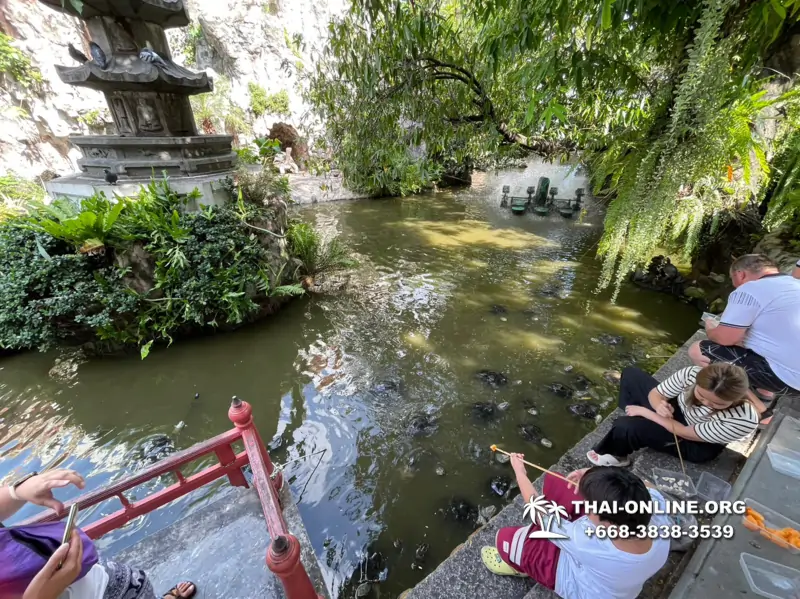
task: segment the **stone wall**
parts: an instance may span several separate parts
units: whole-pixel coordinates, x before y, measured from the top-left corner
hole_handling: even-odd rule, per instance
[[[800,256],[796,253],[791,252],[786,246],[785,241],[780,237],[785,236],[786,231],[784,227],[766,235],[757,245],[753,252],[765,254],[778,263],[780,270],[785,273],[791,273]]]

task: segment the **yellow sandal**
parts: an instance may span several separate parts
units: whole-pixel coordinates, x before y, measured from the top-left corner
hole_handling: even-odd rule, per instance
[[[506,576],[527,577],[527,574],[517,570],[504,561],[495,547],[485,546],[481,550],[481,555],[484,565],[493,573],[499,575]]]

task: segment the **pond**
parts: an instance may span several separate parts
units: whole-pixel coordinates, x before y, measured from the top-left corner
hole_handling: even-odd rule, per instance
[[[0,476],[36,469],[55,458],[85,474],[91,489],[112,482],[162,456],[229,429],[226,411],[233,394],[253,403],[256,422],[277,463],[295,460],[285,468],[329,584],[349,598],[361,576],[385,578],[380,593],[393,597],[425,576],[475,529],[476,509],[504,505],[509,498],[496,495],[512,477],[511,467],[496,462],[488,449],[491,444],[526,453],[530,460],[548,466],[596,424],[569,411],[570,404],[601,406],[602,414],[612,410],[615,389],[601,377],[604,371],[635,363],[654,369],[697,328],[698,312],[670,297],[627,286],[613,305],[609,293],[594,294],[600,267],[594,256],[602,225],[602,208],[590,199],[576,218],[516,216],[498,206],[503,184],[519,196],[545,174],[567,199],[587,181],[567,167],[534,163],[524,170],[477,174],[471,188],[398,199],[334,203],[298,209],[299,217],[342,235],[362,262],[346,293],[295,301],[274,317],[233,333],[184,341],[141,360],[132,356],[88,360],[65,352],[21,355],[0,360]],[[137,521],[102,541],[108,551],[124,547],[191,509],[204,498],[193,497]],[[555,382],[576,389],[575,398],[561,397]],[[475,375],[483,369],[503,374],[488,382]],[[220,491],[219,486],[204,491],[205,499]],[[102,512],[82,514],[85,523]],[[35,513],[26,507],[17,518]]]

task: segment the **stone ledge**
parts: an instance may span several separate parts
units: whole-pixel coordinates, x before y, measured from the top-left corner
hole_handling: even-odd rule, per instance
[[[496,533],[502,527],[522,524],[522,497],[518,497],[496,515],[489,523],[472,534],[466,542],[407,594],[404,599],[448,599],[455,597],[466,599],[553,599],[558,596],[548,589],[524,579],[491,575],[483,566],[480,556],[481,546],[493,544]],[[550,468],[564,474],[587,465],[585,454],[605,435],[621,412],[617,408],[597,428],[582,439]],[[686,464],[687,472],[695,481],[701,472],[708,471],[725,480],[730,480],[752,443],[750,439],[728,447],[718,459],[706,464]],[[640,597],[659,597],[662,593],[665,583],[685,566],[688,554],[673,552],[664,568],[647,583]],[[649,477],[654,466],[680,471],[679,461],[674,457],[644,450],[636,455],[633,467],[638,474]],[[706,338],[704,331],[697,331],[654,376],[661,381],[678,370],[691,365],[687,350],[693,342]],[[541,490],[542,477],[533,482]]]

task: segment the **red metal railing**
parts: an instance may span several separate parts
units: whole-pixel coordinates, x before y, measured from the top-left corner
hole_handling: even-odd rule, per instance
[[[283,517],[279,494],[283,481],[281,472],[276,473],[265,446],[253,422],[251,405],[234,397],[228,415],[236,428],[169,457],[133,476],[105,488],[90,492],[66,503],[64,511],[59,514],[49,511],[28,520],[24,524],[58,521],[65,516],[70,506],[77,502],[81,511],[116,497],[122,508],[82,528],[90,538],[96,539],[142,515],[153,511],[209,483],[226,476],[231,485],[249,487],[241,467],[250,463],[255,488],[259,496],[271,541],[266,558],[267,567],[282,581],[288,599],[320,599],[300,559],[300,544],[296,537],[290,533]],[[178,481],[174,484],[139,500],[131,501],[124,494],[146,482],[166,474],[173,474]],[[183,475],[182,468],[191,462],[214,453],[220,462],[188,477]],[[241,439],[246,451],[236,453],[232,445]]]

